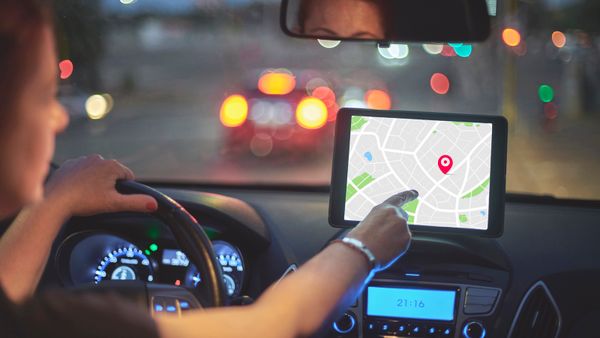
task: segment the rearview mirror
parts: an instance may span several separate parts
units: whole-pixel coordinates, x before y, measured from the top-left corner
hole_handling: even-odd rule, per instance
[[[285,33],[291,36],[305,38],[335,40],[361,40],[385,42],[401,41],[406,42],[473,42],[486,40],[490,33],[490,21],[486,0],[283,0],[281,12],[281,25]]]

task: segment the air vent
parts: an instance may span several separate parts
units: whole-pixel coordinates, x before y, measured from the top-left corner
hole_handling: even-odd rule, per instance
[[[511,338],[554,338],[558,336],[561,324],[561,319],[559,310],[549,290],[545,284],[540,281],[531,287],[525,296],[520,305],[512,325],[509,336]]]

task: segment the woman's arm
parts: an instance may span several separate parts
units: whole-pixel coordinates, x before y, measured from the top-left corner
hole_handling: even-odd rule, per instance
[[[13,302],[20,303],[33,294],[45,267],[53,242],[63,223],[73,215],[82,216],[105,212],[128,211],[148,212],[156,209],[156,202],[153,198],[143,195],[121,195],[115,189],[116,179],[134,179],[131,171],[117,162],[103,159],[97,155],[68,161],[55,172],[47,186],[45,199],[24,208],[0,240],[0,285]]]
[[[334,319],[356,299],[371,276],[367,259],[362,253],[341,243],[334,243],[326,248],[304,265],[300,269],[269,289],[252,305],[244,307],[233,307],[190,312],[181,318],[174,318],[167,315],[157,316],[156,320],[162,338],[207,337],[231,338],[238,337],[291,338],[308,336],[318,331],[326,321]],[[417,197],[416,192],[411,191],[394,196],[373,210],[361,224],[350,232],[349,236],[361,240],[375,255],[383,266],[389,266],[408,249],[411,236],[399,206]]]
[[[54,239],[62,224],[67,220],[68,216],[65,211],[54,207],[52,202],[44,200],[22,210],[13,223],[0,240],[0,283],[8,298],[15,302],[19,303],[33,294],[43,271]]]

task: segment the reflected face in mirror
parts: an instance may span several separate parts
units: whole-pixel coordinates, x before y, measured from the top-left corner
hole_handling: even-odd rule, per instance
[[[302,33],[312,36],[352,38],[363,39],[383,39],[385,35],[383,15],[384,11],[379,1],[371,0],[303,0],[300,6],[300,16],[299,21]]]

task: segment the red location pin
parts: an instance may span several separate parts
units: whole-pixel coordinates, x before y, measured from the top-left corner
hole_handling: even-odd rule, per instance
[[[451,157],[448,155],[442,155],[438,160],[438,165],[443,174],[447,174],[451,169],[453,165],[453,161]]]

